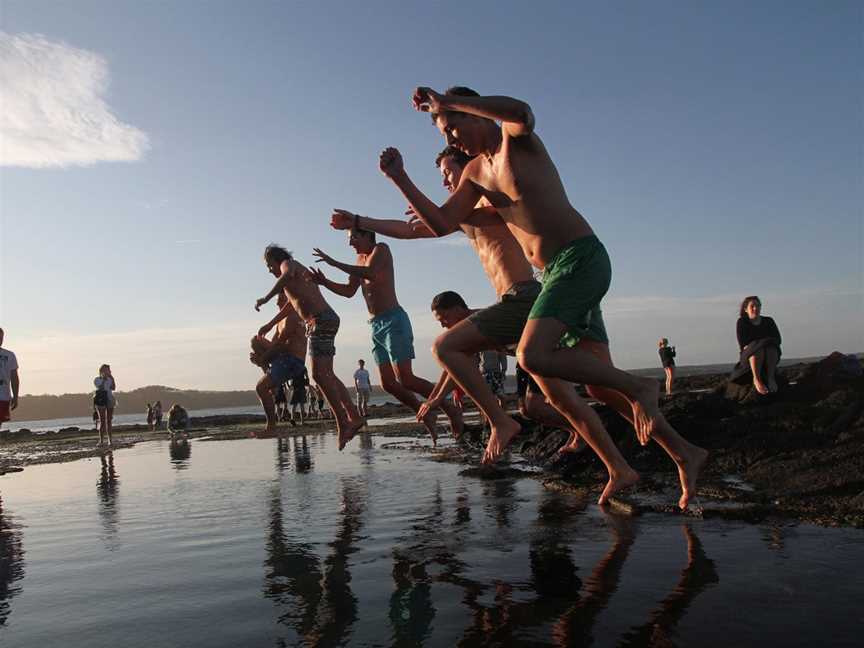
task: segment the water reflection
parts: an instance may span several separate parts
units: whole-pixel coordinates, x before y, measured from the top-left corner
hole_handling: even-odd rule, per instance
[[[191,453],[191,445],[187,439],[175,439],[170,440],[169,449],[169,455],[172,466],[177,470],[185,470],[189,468]]]
[[[695,598],[712,584],[719,583],[719,577],[714,563],[705,553],[702,543],[689,525],[683,525],[682,529],[687,543],[687,564],[683,569],[678,582],[670,593],[651,614],[645,625],[629,630],[621,645],[628,646],[674,646],[673,637],[674,630],[678,623],[684,616]]]
[[[21,591],[21,587],[15,583],[24,577],[24,551],[22,547],[22,535],[21,526],[14,522],[14,518],[4,510],[2,499],[0,497],[0,627],[4,626],[11,612],[10,600]]]
[[[112,551],[120,547],[117,538],[118,516],[117,498],[119,482],[118,475],[115,469],[113,453],[100,455],[101,469],[100,476],[97,482],[97,492],[99,500],[99,514],[104,532],[102,537],[107,549]]]
[[[350,586],[349,556],[356,551],[355,543],[360,539],[367,496],[365,484],[355,479],[341,478],[339,520],[335,538],[329,545],[330,551],[323,560],[315,553],[313,544],[296,540],[286,531],[284,523],[283,483],[281,479],[274,482],[269,503],[269,517],[264,596],[276,602],[281,610],[277,618],[278,622],[292,629],[303,645],[337,645],[346,641],[357,618],[358,600]],[[301,473],[311,470],[312,463],[306,438],[293,438],[293,453],[297,472]],[[289,439],[280,439],[277,448],[277,470],[282,471],[287,464],[287,454],[291,444]],[[276,645],[285,645],[284,640],[279,639]],[[304,533],[302,528],[297,531],[300,536]]]

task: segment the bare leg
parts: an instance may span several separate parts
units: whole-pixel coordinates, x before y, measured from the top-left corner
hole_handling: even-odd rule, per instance
[[[466,319],[444,333],[435,341],[432,351],[441,366],[446,369],[460,386],[474,401],[490,423],[491,430],[483,460],[485,464],[494,463],[521,429],[520,425],[503,410],[479,371],[475,354],[479,351],[496,347],[493,343],[482,335],[474,323]]]
[[[113,415],[114,407],[107,407],[106,410],[106,431],[108,443],[109,448],[113,446],[112,434],[113,428]]]
[[[321,389],[332,411],[336,422],[339,441],[340,452],[364,424],[348,394],[347,390],[344,385],[333,372],[333,356],[312,356],[312,371],[315,382]]]
[[[413,374],[411,359],[397,363],[394,368],[398,381],[405,389],[428,398],[431,394],[435,386],[430,382]],[[463,430],[463,420],[461,410],[445,399],[441,406],[450,421],[452,434],[457,438],[460,436]],[[433,433],[433,444],[436,440],[436,435]]]
[[[256,385],[256,392],[264,410],[266,419],[265,433],[271,434],[275,431],[277,424],[277,420],[274,400],[272,394],[273,385],[269,376],[265,374]]]
[[[769,390],[762,380],[762,369],[765,356],[764,350],[755,353],[749,357],[749,363],[753,379],[753,383],[754,387],[758,393],[764,395],[770,392]]]
[[[637,377],[606,364],[591,354],[577,348],[558,348],[557,343],[567,328],[563,323],[553,318],[528,320],[519,344],[517,358],[520,365],[535,377],[539,375],[569,381],[608,387],[625,394],[633,405],[633,418],[639,438],[648,437],[663,418],[658,406],[659,386],[656,380]]]
[[[414,392],[404,386],[398,379],[394,369],[394,365],[387,363],[378,366],[379,374],[383,389],[409,408],[416,413],[419,409],[421,404]],[[437,414],[434,412],[430,412],[423,418],[423,425],[429,433],[432,439],[433,444],[437,445],[437,435],[436,430]]]
[[[769,392],[778,392],[778,387],[776,379],[776,370],[779,359],[779,351],[774,347],[765,348],[764,359],[764,369],[768,385]]]
[[[103,447],[104,443],[104,438],[106,433],[107,421],[107,407],[97,407],[97,411],[99,419],[99,441],[98,445]]]
[[[674,378],[674,367],[666,367],[664,368],[666,379],[665,381],[666,393],[667,396],[671,396],[672,392],[672,386]]]
[[[708,457],[708,451],[687,441],[663,418],[652,437],[675,463],[678,471],[682,494],[679,500],[679,508],[686,509],[690,499],[695,493],[697,479]],[[632,425],[632,403],[620,392],[588,384],[587,390],[590,395],[598,400],[607,404]],[[608,345],[590,340],[583,340],[578,344],[579,348],[591,353],[604,362],[612,363]]]
[[[548,403],[543,395],[529,390],[526,394],[522,413],[527,417],[546,425],[568,430],[570,434],[569,441],[558,450],[558,454],[582,452],[586,447],[578,432],[571,428],[569,421],[560,414],[553,406]]]

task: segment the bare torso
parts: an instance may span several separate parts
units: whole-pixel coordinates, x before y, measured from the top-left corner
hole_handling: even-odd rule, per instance
[[[559,250],[570,242],[593,233],[589,224],[569,202],[559,175],[542,142],[535,133],[514,139],[502,131],[502,141],[499,148],[491,158],[481,154],[467,165],[464,175],[497,211],[520,246],[525,257],[537,268],[543,269]]]
[[[307,348],[306,328],[303,320],[294,309],[286,317],[278,322],[272,340],[272,344],[282,346],[288,352],[301,359],[305,359]]]
[[[481,264],[497,295],[500,296],[506,292],[515,284],[533,279],[533,271],[519,243],[514,237],[506,223],[491,209],[482,211],[476,210],[469,222],[461,224],[461,228],[468,238],[472,247],[477,254]]]
[[[377,261],[377,273],[370,279],[361,279],[361,289],[369,312],[373,317],[399,306],[395,291],[395,279],[392,258],[388,245],[379,242],[370,254],[359,254],[357,258],[357,265],[369,268],[374,255],[380,255],[381,258]]]
[[[282,265],[282,271],[285,272],[285,264],[290,264],[291,277],[284,287],[284,293],[294,308],[296,312],[303,321],[309,321],[317,315],[330,307],[322,295],[319,286],[312,281],[309,277],[307,268],[292,258],[290,261],[284,261]]]

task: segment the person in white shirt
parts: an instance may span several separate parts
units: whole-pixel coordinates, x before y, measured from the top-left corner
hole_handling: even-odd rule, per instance
[[[16,409],[18,404],[19,382],[17,358],[13,352],[2,348],[4,336],[4,331],[0,327],[0,428],[4,422],[10,420],[12,411]]]
[[[355,371],[354,376],[357,403],[357,407],[362,417],[368,416],[368,402],[371,392],[370,374],[365,368],[365,361],[361,358],[358,362],[359,368]]]
[[[103,447],[106,436],[109,449],[113,444],[111,433],[112,433],[113,412],[116,404],[116,400],[113,392],[117,388],[109,364],[103,364],[99,370],[99,374],[94,380],[94,385],[97,390],[93,401],[100,419],[99,434],[99,447]]]

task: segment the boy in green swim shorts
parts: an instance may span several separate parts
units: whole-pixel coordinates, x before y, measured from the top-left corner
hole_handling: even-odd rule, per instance
[[[482,96],[467,87],[452,88],[443,94],[426,87],[417,87],[412,98],[415,109],[428,113],[448,144],[475,158],[465,166],[459,185],[445,204],[439,207],[423,195],[403,172],[392,177],[419,219],[434,232],[443,232],[449,224],[463,222],[482,197],[491,203],[519,243],[527,259],[538,269],[550,269],[522,335],[516,355],[520,365],[533,376],[551,404],[572,423],[607,466],[610,478],[598,501],[602,505],[616,492],[637,482],[639,478],[612,442],[596,413],[564,381],[581,382],[620,393],[632,406],[632,421],[642,444],[655,438],[677,463],[682,491],[679,506],[686,509],[707,452],[683,440],[665,420],[658,407],[659,389],[657,382],[622,372],[583,349],[569,348],[569,338],[585,331],[587,316],[607,292],[611,275],[608,257],[587,221],[569,202],[563,183],[541,139],[534,132],[535,118],[527,103],[505,96]],[[496,462],[521,427],[505,413],[489,394],[475,400],[493,424],[483,461]]]

